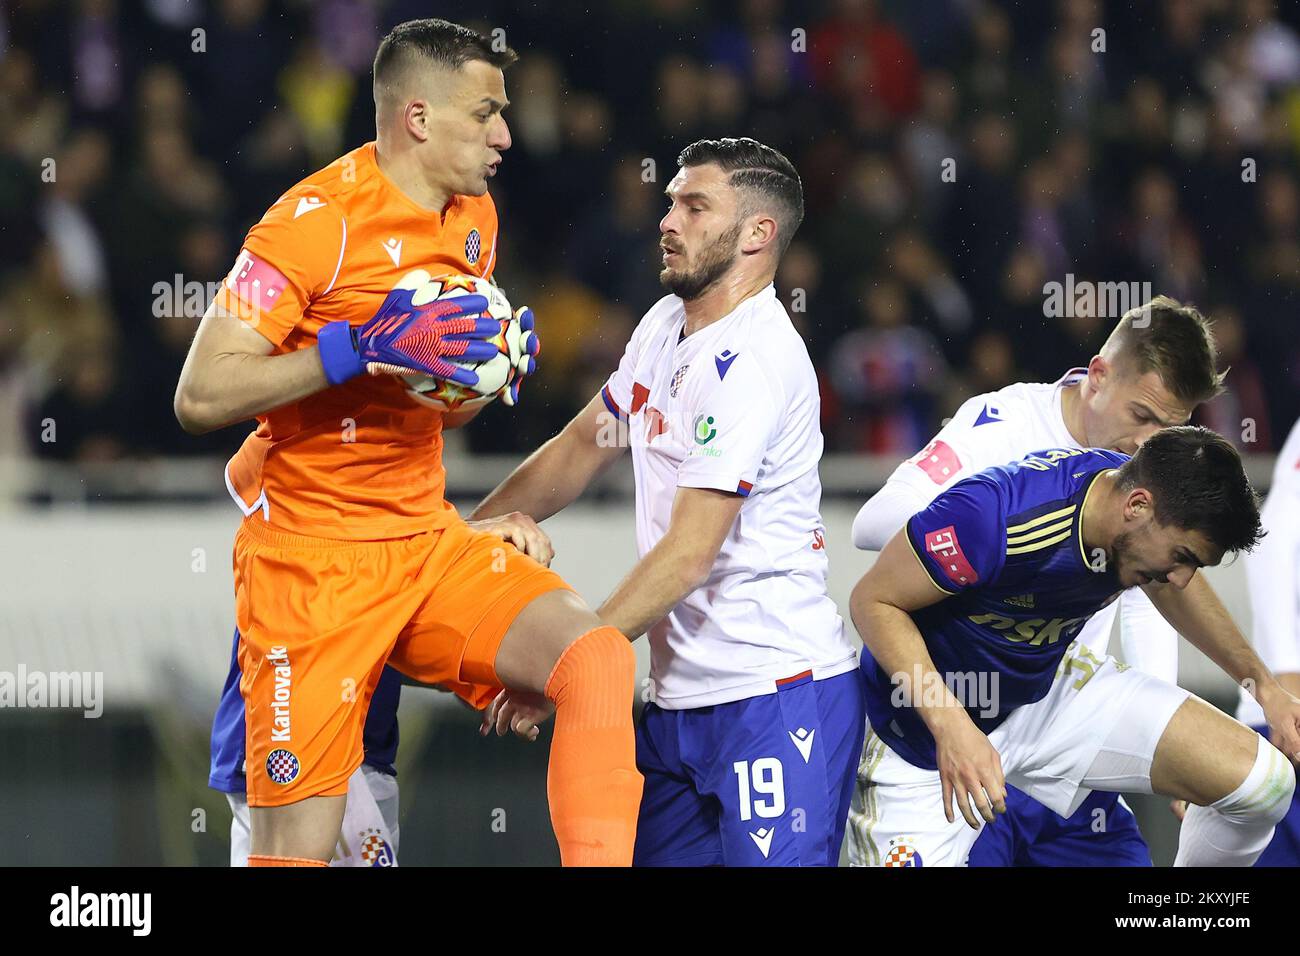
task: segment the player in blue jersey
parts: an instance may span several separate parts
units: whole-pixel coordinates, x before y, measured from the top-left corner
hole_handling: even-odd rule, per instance
[[[1129,454],[1160,428],[1187,423],[1197,405],[1222,392],[1224,375],[1216,367],[1217,351],[1210,324],[1197,309],[1161,295],[1124,314],[1097,354],[1082,368],[1071,369],[1054,383],[1018,383],[968,399],[919,453],[900,464],[885,483],[860,509],[853,526],[853,542],[859,548],[878,553],[906,521],[946,488],[985,468],[1013,461],[1039,448],[1102,448]],[[1095,792],[1066,820],[1009,786],[1008,812],[984,828],[970,853],[969,866],[1151,866],[1151,857],[1134,817],[1119,793]],[[1100,658],[1108,655],[1117,615],[1124,662],[1171,683],[1178,683],[1178,636],[1139,588],[1132,588],[1091,618],[1075,638]]]
[[[1250,865],[1266,846],[1295,789],[1295,772],[1287,758],[1300,754],[1300,701],[1286,692],[1248,645],[1197,569],[1254,547],[1261,534],[1258,504],[1235,448],[1207,429],[1184,426],[1159,430],[1131,457],[1100,450],[1055,449],[977,473],[943,492],[893,537],[851,595],[851,613],[865,644],[862,660],[871,730],[859,776],[866,785],[854,796],[851,856],[857,865],[962,865],[983,824],[1005,810],[1009,782],[1064,817],[1074,813],[1093,790],[1160,792],[1193,804],[1183,824],[1176,865]],[[1252,688],[1270,727],[1273,744],[1187,692],[1073,642],[1087,619],[1131,587],[1141,587],[1168,622],[1241,684]]]
[[[398,792],[395,763],[399,734],[397,715],[402,676],[390,668],[385,668],[372,696],[363,731],[364,763],[349,777],[346,808],[339,839],[331,866],[397,866],[398,830]],[[209,786],[226,794],[232,810],[231,845],[231,866],[246,866],[250,842],[250,819],[245,793],[245,725],[244,702],[239,689],[240,673],[236,651],[240,634],[236,629],[230,669],[213,722]]]

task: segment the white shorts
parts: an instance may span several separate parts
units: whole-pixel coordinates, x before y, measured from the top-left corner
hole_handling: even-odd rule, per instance
[[[1069,817],[1093,790],[1151,793],[1150,770],[1159,739],[1178,708],[1191,694],[1107,657],[1099,658],[1077,641],[1069,648],[1047,697],[1016,709],[989,737],[1000,756],[1006,780],[1063,817]],[[868,726],[848,823],[850,864],[856,866],[963,866],[978,835],[955,810],[955,822],[946,821],[939,772],[917,768],[891,750]]]
[[[397,866],[399,793],[396,777],[364,764],[349,777],[346,808],[339,839],[330,865],[360,867],[383,866]],[[245,794],[228,792],[227,798],[232,810],[231,843],[231,867],[246,867],[250,846],[250,817]]]

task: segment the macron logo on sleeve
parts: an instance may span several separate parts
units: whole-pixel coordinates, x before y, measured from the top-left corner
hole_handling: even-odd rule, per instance
[[[927,533],[925,537],[925,547],[942,569],[951,582],[961,585],[969,585],[979,582],[978,575],[965,557],[957,537],[954,526],[950,526]]]
[[[296,219],[309,212],[322,207],[326,206],[325,201],[313,196],[306,196],[299,199],[294,214],[293,218]]]
[[[715,363],[719,374],[720,380],[724,379],[731,365],[738,356],[738,353],[733,353],[728,349],[715,356]]]

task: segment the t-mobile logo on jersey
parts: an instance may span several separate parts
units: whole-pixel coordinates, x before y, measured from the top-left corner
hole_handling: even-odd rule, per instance
[[[963,467],[957,452],[943,440],[935,439],[910,461],[918,467],[937,485],[943,485],[953,478]]]
[[[925,549],[933,555],[940,567],[952,582],[962,585],[975,584],[979,579],[978,575],[965,557],[957,537],[954,526],[950,526],[927,533],[925,537]]]
[[[243,248],[224,284],[252,310],[255,317],[264,312],[270,313],[288,285],[288,279],[272,265],[252,255],[247,249]]]

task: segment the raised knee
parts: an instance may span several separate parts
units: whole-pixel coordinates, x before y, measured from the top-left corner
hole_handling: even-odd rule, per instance
[[[1231,794],[1214,804],[1214,809],[1231,818],[1266,821],[1274,825],[1284,817],[1290,808],[1296,788],[1296,774],[1291,762],[1275,747],[1260,735],[1255,763],[1244,784]]]
[[[1269,743],[1269,747],[1277,756],[1274,762],[1277,769],[1270,778],[1271,792],[1277,795],[1267,809],[1267,816],[1275,826],[1287,815],[1293,801],[1296,787],[1296,771],[1290,760]]]

